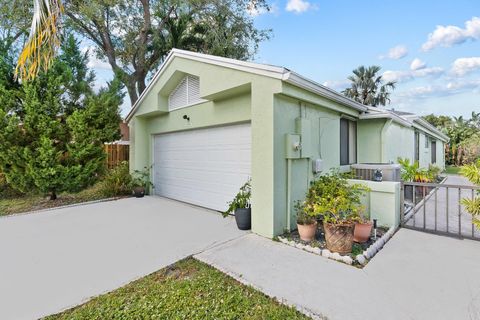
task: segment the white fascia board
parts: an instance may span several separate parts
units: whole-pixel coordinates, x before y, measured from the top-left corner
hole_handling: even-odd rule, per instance
[[[311,92],[317,94],[354,109],[363,112],[367,111],[367,107],[331,89],[302,76],[283,67],[274,66],[242,61],[228,58],[221,57],[177,49],[172,49],[159,69],[156,73],[147,87],[138,99],[127,116],[125,121],[129,122],[147,94],[148,94],[161,75],[174,58],[178,57],[216,65],[237,70],[278,79],[299,87]]]
[[[409,121],[391,113],[383,112],[377,112],[375,113],[364,113],[359,116],[359,119],[365,120],[372,119],[389,119],[406,127],[412,127],[412,123]]]
[[[429,123],[425,120],[419,117],[418,117],[414,119],[414,126],[419,129],[423,131],[430,131],[426,133],[428,133],[445,142],[449,142],[449,137],[447,136],[435,127]]]
[[[364,105],[344,96],[336,91],[329,88],[313,81],[298,74],[292,71],[290,71],[284,75],[283,80],[288,83],[314,93],[330,99],[334,101],[359,111],[365,112],[368,108]]]
[[[251,62],[244,61],[228,58],[205,54],[183,50],[177,49],[171,49],[175,56],[207,63],[225,67],[256,74],[270,77],[274,78],[281,79],[284,73],[289,72],[286,68],[275,66],[262,64]]]

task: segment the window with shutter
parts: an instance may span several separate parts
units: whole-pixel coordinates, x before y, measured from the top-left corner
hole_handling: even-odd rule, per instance
[[[200,97],[200,89],[199,78],[191,75],[186,75],[180,82],[177,86],[172,92],[169,96],[168,103],[170,111],[181,108],[198,103],[204,101]]]

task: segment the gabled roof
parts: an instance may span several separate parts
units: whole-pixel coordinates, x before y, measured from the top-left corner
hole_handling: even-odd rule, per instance
[[[411,127],[412,123],[406,119],[386,109],[381,109],[377,107],[373,107],[369,106],[367,111],[366,113],[362,113],[359,117],[361,119],[391,119],[391,120],[400,124],[404,126]]]
[[[289,69],[284,67],[237,60],[223,57],[216,56],[178,49],[172,49],[154,76],[152,80],[133,106],[126,118],[127,123],[132,118],[139,106],[152,89],[153,87],[165,70],[176,57],[192,60],[242,71],[277,79],[301,88],[318,95],[325,97],[361,112],[359,119],[375,119],[386,118],[407,127],[420,127],[429,132],[433,135],[445,141],[450,139],[439,130],[418,116],[412,113],[394,110],[390,110],[376,107],[366,106],[351,99],[346,97],[338,92],[303,76]]]
[[[393,110],[386,109],[382,109],[375,107],[368,107],[368,112],[360,115],[360,119],[373,119],[384,118],[391,119],[396,122],[404,126],[409,127],[415,127],[421,129],[429,134],[446,142],[450,141],[449,140],[448,136],[447,136],[437,128],[433,126],[421,117],[412,113],[408,112]]]
[[[320,84],[312,80],[298,74],[284,67],[256,63],[243,61],[178,49],[172,49],[161,66],[154,76],[152,80],[133,106],[126,118],[127,123],[130,120],[144,99],[149,93],[162,74],[175,57],[179,57],[192,60],[215,65],[264,76],[281,80],[311,92],[325,97],[359,111],[366,111],[367,107],[351,99],[344,96],[338,92]]]
[[[420,116],[413,114],[404,116],[403,117],[407,119],[413,123],[415,127],[419,126],[431,132],[435,135],[446,142],[450,141],[449,137],[442,132],[437,128],[429,123],[429,122],[425,120]]]

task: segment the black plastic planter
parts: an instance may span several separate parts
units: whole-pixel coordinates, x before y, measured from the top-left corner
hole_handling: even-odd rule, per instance
[[[250,230],[251,228],[251,208],[239,208],[235,210],[235,218],[237,225],[237,227],[241,230]]]
[[[133,189],[133,193],[136,198],[140,198],[144,197],[145,193],[145,188],[143,187],[136,187]]]

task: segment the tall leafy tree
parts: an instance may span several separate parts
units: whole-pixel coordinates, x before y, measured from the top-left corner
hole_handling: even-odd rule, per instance
[[[134,104],[146,87],[146,79],[157,67],[173,47],[240,59],[250,58],[256,51],[260,42],[268,38],[270,30],[261,30],[256,28],[247,10],[269,8],[264,0],[176,0],[172,1],[158,0],[72,0],[65,3],[66,23],[95,44],[96,54],[107,61],[116,75],[127,88],[131,103]],[[29,37],[18,60],[17,73],[22,79],[33,79],[39,71],[47,69],[60,43],[60,28],[64,9],[61,0],[34,0],[33,19]]]
[[[480,140],[480,113],[472,112],[470,118],[465,118],[462,116],[452,117],[441,115],[437,116],[432,114],[424,117],[428,122],[444,132],[449,138],[449,142],[445,150],[446,163],[459,166],[463,164],[473,163],[480,155],[480,150],[478,143]]]
[[[62,42],[61,48],[62,54],[58,56],[56,65],[54,63],[55,73],[62,74],[62,86],[64,89],[64,93],[62,96],[62,100],[63,112],[70,114],[75,110],[84,107],[84,101],[87,96],[93,93],[92,87],[93,87],[95,79],[95,75],[93,71],[89,69],[87,65],[89,61],[89,51],[83,52],[80,49],[80,42],[74,37],[72,33],[67,33]]]
[[[93,183],[104,168],[103,142],[119,139],[119,107],[123,97],[119,93],[121,86],[118,81],[112,82],[108,88],[96,93],[91,88],[93,76],[86,67],[86,60],[78,48],[78,42],[73,40],[64,42],[61,53],[47,72],[41,72],[34,80],[22,82],[19,88],[10,88],[0,85],[0,156],[0,169],[11,186],[23,192],[36,191],[50,194],[51,199],[55,199],[58,193],[64,191],[77,191]]]
[[[452,125],[453,121],[452,117],[442,115],[438,115],[430,114],[423,117],[423,118],[432,125],[441,130],[443,130],[448,127]]]
[[[146,87],[147,78],[158,66],[172,48],[185,49],[239,59],[248,59],[256,52],[259,43],[268,37],[268,30],[258,30],[254,25],[252,17],[245,10],[251,6],[251,0],[176,0],[172,1],[156,0],[95,0],[89,1],[73,0],[66,3],[66,13],[73,28],[94,43],[97,55],[108,62],[114,72],[127,88],[131,103],[134,104]],[[254,1],[256,7],[267,7],[263,0]]]
[[[377,66],[368,66],[370,67],[361,66],[354,70],[352,75],[347,78],[351,83],[350,87],[342,91],[344,95],[356,101],[365,105],[376,106],[384,106],[390,102],[390,97],[391,91],[395,89],[395,82],[384,82],[380,73],[381,67]]]

